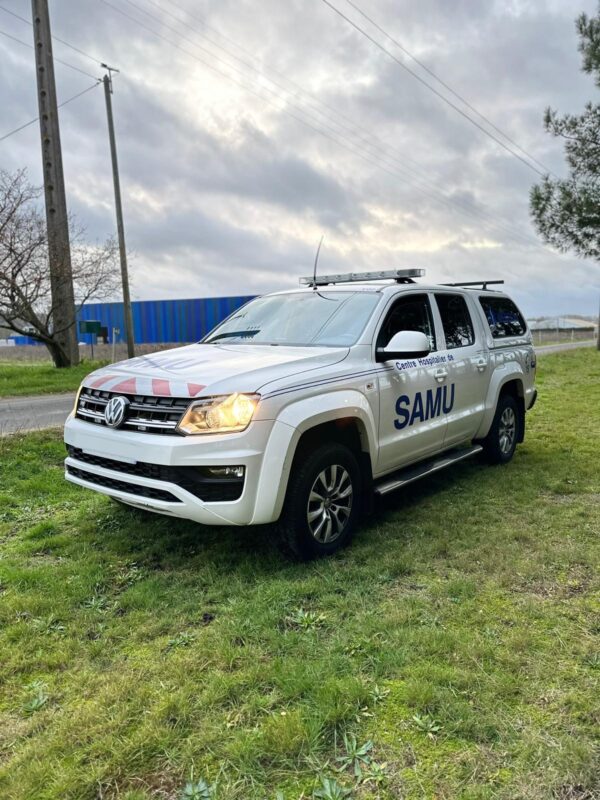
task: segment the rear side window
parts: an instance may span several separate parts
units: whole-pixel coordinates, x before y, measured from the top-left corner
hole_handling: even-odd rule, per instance
[[[443,325],[447,350],[472,345],[475,340],[474,330],[471,317],[464,296],[452,294],[438,294],[436,299]]]
[[[510,299],[503,297],[486,297],[482,296],[479,299],[489,325],[492,336],[496,339],[524,335],[526,332],[526,324],[517,307]]]

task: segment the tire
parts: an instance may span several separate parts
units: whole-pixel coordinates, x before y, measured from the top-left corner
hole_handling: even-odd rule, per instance
[[[493,421],[487,437],[481,442],[486,457],[490,464],[507,464],[513,457],[519,437],[519,433],[521,424],[519,407],[514,397],[509,394],[503,394],[499,399]]]
[[[279,534],[285,548],[298,558],[306,560],[331,554],[349,543],[357,523],[360,513],[362,483],[360,469],[356,458],[351,450],[342,444],[328,443],[307,454],[293,468],[279,525]]]

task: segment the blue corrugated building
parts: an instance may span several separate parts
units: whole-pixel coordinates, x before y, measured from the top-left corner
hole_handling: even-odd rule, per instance
[[[253,296],[236,296],[231,297],[166,300],[136,301],[132,302],[132,309],[135,342],[151,344],[193,342],[200,339],[221,321],[238,308],[253,298]],[[125,329],[122,303],[92,303],[85,305],[78,315],[79,320],[99,320],[102,326],[107,328],[110,342],[113,328],[119,329],[118,341],[125,341]],[[36,342],[28,337],[13,337],[18,344],[35,344]],[[79,341],[90,343],[93,335],[78,333]]]

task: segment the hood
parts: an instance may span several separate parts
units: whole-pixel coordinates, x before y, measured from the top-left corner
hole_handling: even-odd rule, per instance
[[[84,379],[83,384],[87,388],[141,395],[183,397],[194,397],[207,394],[256,393],[266,384],[286,377],[332,365],[344,359],[349,352],[347,348],[315,347],[286,347],[267,345],[246,345],[224,344],[214,345],[195,344],[120,362],[93,372]]]

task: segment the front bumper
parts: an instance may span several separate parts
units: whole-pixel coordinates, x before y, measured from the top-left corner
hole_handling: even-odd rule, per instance
[[[111,429],[70,417],[65,426],[65,441],[74,454],[65,460],[65,478],[71,482],[110,496],[133,506],[210,525],[245,525],[253,523],[271,521],[262,509],[261,519],[256,520],[261,472],[267,443],[275,426],[279,424],[272,421],[255,421],[243,433],[186,437],[158,435]],[[147,475],[175,476],[184,468],[229,466],[244,466],[245,477],[241,495],[235,500],[206,501],[187,490],[179,482],[157,479]],[[157,464],[160,469],[153,470],[141,469]],[[78,458],[77,451],[83,451]]]

